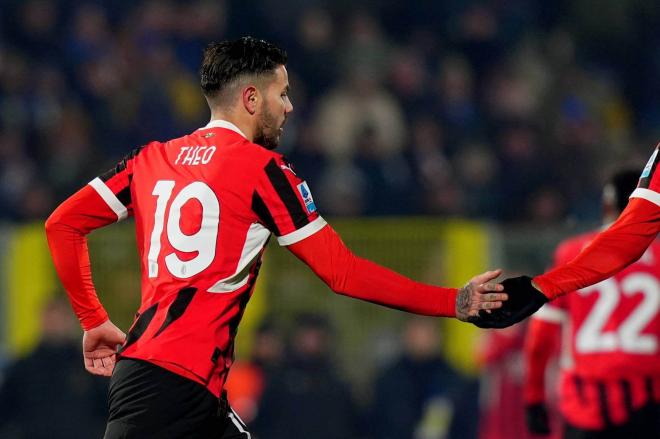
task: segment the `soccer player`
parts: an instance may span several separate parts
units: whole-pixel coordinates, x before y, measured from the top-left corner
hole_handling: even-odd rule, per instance
[[[572,260],[558,266],[549,272],[532,278],[525,276],[506,279],[502,283],[510,298],[498,309],[491,312],[479,312],[480,318],[474,323],[481,327],[498,328],[507,327],[520,321],[534,313],[545,303],[569,292],[574,291],[593,285],[610,277],[640,258],[655,239],[660,229],[660,172],[657,165],[660,160],[660,143],[643,170],[637,187],[630,196],[629,202],[617,220],[606,230],[600,233]]]
[[[628,437],[636,433],[644,437],[660,437],[660,412],[656,403],[660,396],[660,350],[658,344],[660,337],[660,242],[655,239],[640,260],[613,276],[595,285],[581,289],[575,294],[565,295],[545,305],[532,317],[528,331],[525,350],[526,365],[525,396],[528,426],[533,433],[546,435],[550,432],[545,404],[544,376],[554,346],[561,344],[561,362],[562,372],[559,399],[560,410],[565,423],[564,438],[591,438]],[[613,221],[625,207],[628,195],[636,188],[639,173],[631,171],[617,173],[605,188],[603,196],[606,223]],[[574,258],[595,236],[594,232],[569,239],[560,245],[555,254],[555,264],[560,266]]]
[[[238,40],[211,44],[205,49],[201,69],[201,87],[211,110],[211,122],[195,132],[166,142],[152,142],[129,153],[117,166],[93,180],[57,208],[45,223],[49,246],[58,273],[83,328],[83,353],[85,368],[93,374],[111,376],[106,438],[246,438],[251,436],[223,398],[223,386],[233,359],[234,341],[240,321],[255,284],[265,246],[272,235],[312,269],[334,292],[414,313],[477,320],[478,311],[497,309],[507,297],[501,286],[491,283],[501,271],[490,271],[476,276],[462,289],[442,288],[418,283],[352,254],[318,212],[309,187],[282,155],[273,151],[278,145],[291,107],[285,52],[270,43],[247,37]],[[91,230],[134,216],[142,276],[141,306],[127,336],[110,321],[93,286],[86,237]]]

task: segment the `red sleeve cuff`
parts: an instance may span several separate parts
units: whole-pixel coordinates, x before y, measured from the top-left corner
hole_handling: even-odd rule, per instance
[[[545,275],[539,275],[532,279],[534,286],[542,292],[549,300],[552,300],[563,294],[560,288],[545,278]]]
[[[81,326],[84,331],[88,331],[99,326],[110,319],[106,311],[101,307],[91,312],[82,314],[78,316]]]
[[[443,292],[444,300],[443,305],[438,311],[438,316],[451,317],[456,317],[456,299],[459,289],[457,288],[442,288]]]

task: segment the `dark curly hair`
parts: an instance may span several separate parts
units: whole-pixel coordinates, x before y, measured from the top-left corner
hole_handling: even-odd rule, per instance
[[[236,40],[210,43],[204,51],[202,64],[200,70],[200,82],[204,95],[208,98],[214,99],[230,85],[247,76],[256,76],[272,74],[279,65],[285,65],[287,61],[287,55],[285,51],[271,43],[248,36]]]
[[[619,211],[623,211],[628,203],[630,194],[635,190],[638,184],[640,176],[640,171],[637,169],[623,169],[613,174],[607,184],[612,186],[611,187],[612,192],[610,201]]]

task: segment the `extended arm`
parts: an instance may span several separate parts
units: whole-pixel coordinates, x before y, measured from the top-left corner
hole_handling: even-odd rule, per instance
[[[487,283],[501,273],[498,271],[488,272],[476,277],[462,289],[437,287],[417,282],[372,262],[354,255],[344,244],[336,233],[330,226],[326,225],[323,229],[303,240],[289,246],[289,250],[305,263],[336,293],[414,313],[435,316],[455,317],[464,320],[477,315],[479,310],[498,308],[507,296],[502,291],[501,286]]]
[[[557,296],[589,286],[608,278],[639,259],[660,231],[660,211],[657,205],[643,198],[632,198],[626,208],[614,224],[605,231],[599,234],[576,258],[569,262],[533,279],[534,285],[543,292],[546,297],[553,299]]]

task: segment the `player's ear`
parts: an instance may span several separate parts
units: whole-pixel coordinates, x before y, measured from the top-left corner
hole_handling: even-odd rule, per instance
[[[258,90],[255,86],[251,85],[243,89],[242,96],[242,101],[245,108],[251,115],[254,115],[257,110],[260,97]]]

